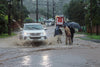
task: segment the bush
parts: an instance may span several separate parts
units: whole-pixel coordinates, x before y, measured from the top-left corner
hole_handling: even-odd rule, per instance
[[[33,21],[31,18],[27,17],[26,19],[25,17],[24,23],[32,23]]]
[[[2,16],[0,16],[0,34],[7,33],[8,31],[7,27],[7,23],[4,17]]]

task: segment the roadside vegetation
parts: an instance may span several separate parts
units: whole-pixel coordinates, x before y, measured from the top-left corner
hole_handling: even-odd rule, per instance
[[[96,29],[96,35],[99,35],[100,34],[99,30],[100,22],[100,0],[71,0],[70,3],[64,5],[64,12],[63,12],[66,18],[67,18],[71,21],[73,21],[78,23],[83,27],[85,27],[89,30],[87,31],[92,31],[90,30],[95,31]],[[92,33],[94,32],[89,32]]]
[[[88,35],[89,38],[94,39],[99,39],[100,41],[100,35],[97,35],[93,34],[95,35],[90,36],[92,35]]]
[[[83,39],[87,40],[91,39],[95,39],[100,40],[100,35],[93,34],[91,35],[90,33],[82,32],[77,32],[77,34],[82,34],[86,35],[86,38],[80,38]]]
[[[0,38],[7,37],[9,37],[9,35],[7,35],[8,31],[8,11],[9,7],[8,9],[8,4],[7,0],[0,0]],[[12,11],[11,12],[11,21],[12,25],[14,23],[16,23],[12,21],[15,20],[17,22],[22,23],[20,20],[21,20],[21,15],[23,20],[27,17],[28,17],[29,12],[28,11],[25,6],[21,6],[21,3],[20,2],[22,1],[18,0],[10,0],[12,1],[12,5],[11,3],[10,7]],[[13,33],[12,35],[14,35]],[[12,28],[11,27],[11,29],[12,29]]]
[[[9,37],[14,36],[17,34],[13,33],[10,35],[9,36],[6,32],[5,34],[1,34],[0,37],[1,38],[5,38]]]

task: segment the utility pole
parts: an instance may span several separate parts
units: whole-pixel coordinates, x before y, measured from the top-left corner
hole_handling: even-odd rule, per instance
[[[47,21],[49,18],[49,4],[48,0],[47,1]]]
[[[92,21],[93,17],[92,12],[92,4],[93,6],[92,0],[90,0],[90,19],[89,17],[90,23],[90,32],[92,36]]]
[[[23,0],[21,0],[21,9],[20,7],[21,11],[21,24],[23,28],[23,11],[22,13],[23,5]]]
[[[8,0],[8,35],[11,35],[11,0]]]
[[[53,1],[53,19],[55,19],[55,5],[54,0]]]
[[[38,0],[36,0],[36,23],[38,23]]]

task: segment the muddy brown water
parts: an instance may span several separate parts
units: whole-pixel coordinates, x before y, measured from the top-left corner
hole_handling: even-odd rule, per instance
[[[37,42],[24,40],[17,40],[15,44],[18,46],[26,46],[29,47],[27,46],[32,47],[37,47],[47,45],[56,45],[57,43],[56,38],[55,37],[51,37],[45,40],[46,41]]]

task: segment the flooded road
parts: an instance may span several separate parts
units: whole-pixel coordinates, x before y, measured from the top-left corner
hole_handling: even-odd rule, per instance
[[[10,55],[9,54],[9,59],[5,59],[4,61],[3,58],[1,62],[0,60],[1,65],[0,63],[0,67],[67,67],[65,66],[72,67],[89,67],[88,63],[87,65],[87,60],[83,57],[76,55],[70,54],[72,53],[67,53],[66,50],[49,50],[51,51],[46,51],[40,52],[42,51],[36,52],[30,52],[30,53],[26,51],[26,52],[21,53],[19,52],[23,52],[21,51],[18,52],[18,50],[16,53],[10,52],[10,54],[12,54],[12,55]],[[15,55],[17,56],[15,57],[13,56],[12,58],[10,57],[14,54]]]
[[[47,41],[48,42],[37,47],[33,47],[28,43],[24,44],[23,42],[20,42],[20,40],[18,40],[18,36],[16,36],[9,38],[4,39],[0,39],[0,67],[100,67],[100,43],[97,43],[90,41],[80,39],[77,37],[83,37],[85,36],[81,34],[75,34],[75,36],[74,40],[73,45],[65,45],[65,39],[63,27],[62,29],[63,33],[62,38],[63,43],[62,44],[58,44],[56,41],[55,37],[53,36],[54,34],[54,28],[56,27],[52,26],[51,27],[47,27],[47,30],[46,30],[48,38]],[[21,43],[20,45],[16,44],[17,43]]]
[[[35,49],[31,48],[0,48],[0,67],[67,67],[65,66],[70,67],[100,67],[100,52],[98,48],[94,49],[86,48],[84,46],[84,50],[82,47],[80,50],[80,47],[76,47],[70,48],[67,47],[63,48],[53,48],[55,49],[51,48],[33,48]]]

